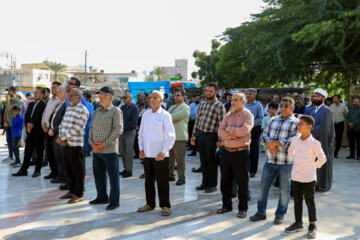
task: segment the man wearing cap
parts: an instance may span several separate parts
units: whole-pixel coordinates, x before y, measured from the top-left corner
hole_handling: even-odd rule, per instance
[[[150,96],[150,109],[143,114],[139,132],[139,140],[140,158],[144,159],[143,163],[146,177],[145,180],[146,204],[142,207],[138,209],[138,212],[146,212],[154,209],[156,205],[155,198],[155,179],[157,183],[158,194],[163,216],[169,216],[171,206],[169,196],[169,150],[173,147],[175,140],[175,130],[172,121],[171,114],[161,108],[161,104],[164,98],[164,94],[162,92],[155,90]]]
[[[329,107],[325,106],[324,101],[328,98],[328,93],[324,90],[319,88],[314,90],[314,99],[313,103],[315,107],[308,110],[307,114],[313,117],[315,121],[315,125],[311,132],[312,136],[320,142],[323,150],[326,156],[326,163],[319,169],[317,169],[317,178],[316,189],[319,191],[327,191],[331,189],[332,183],[333,158],[334,156],[334,144],[335,134],[333,114]]]
[[[123,131],[123,119],[121,110],[112,104],[114,93],[113,88],[106,86],[100,89],[100,100],[101,106],[94,113],[92,124],[90,125],[89,142],[93,150],[93,171],[97,193],[97,197],[88,203],[92,205],[99,204],[105,204],[110,203],[105,210],[113,210],[119,207],[120,188],[119,175],[119,167],[118,154],[119,145],[118,140]],[[107,179],[106,174],[108,175],[110,184],[110,198],[108,197],[107,190]]]
[[[12,86],[7,89],[8,93],[6,96],[6,109],[4,115],[4,123],[6,134],[6,139],[8,146],[9,156],[1,162],[5,163],[9,162],[13,160],[12,137],[12,119],[13,113],[12,108],[13,106],[17,106],[20,108],[21,103],[20,100],[15,97],[16,92],[16,88]]]

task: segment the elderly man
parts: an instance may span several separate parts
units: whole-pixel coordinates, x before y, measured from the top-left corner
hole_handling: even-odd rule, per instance
[[[357,156],[357,160],[359,160],[360,162],[360,112],[359,103],[360,99],[356,96],[353,100],[353,106],[349,110],[346,117],[346,123],[348,127],[348,135],[349,139],[350,155],[346,158],[349,159],[353,159]],[[356,153],[357,155],[356,156],[355,153],[355,149],[356,149]],[[356,144],[356,148],[355,148],[355,144]]]
[[[203,177],[202,182],[200,186],[196,187],[196,190],[205,190],[205,193],[210,193],[216,191],[217,181],[218,167],[215,159],[215,155],[216,147],[221,145],[221,140],[219,141],[217,133],[219,127],[222,120],[225,115],[225,109],[223,105],[218,101],[216,97],[217,93],[217,87],[215,83],[208,83],[206,89],[206,98],[207,100],[201,103],[198,109],[198,113],[196,116],[193,133],[191,140],[191,144],[195,146],[195,140],[198,139],[198,144],[200,152],[200,157]]]
[[[54,160],[57,168],[57,177],[51,180],[52,183],[68,183],[68,178],[65,169],[63,158],[63,147],[59,145],[56,141],[58,137],[59,133],[59,127],[61,123],[66,110],[65,101],[67,97],[66,85],[62,85],[57,88],[57,96],[59,103],[54,110],[49,119],[49,127],[47,132],[48,138],[50,144],[46,147],[49,147],[53,153]]]
[[[336,142],[334,156],[336,158],[338,158],[338,154],[340,149],[344,131],[345,121],[346,116],[348,111],[347,107],[342,103],[341,102],[341,96],[339,95],[334,95],[333,98],[333,103],[329,106],[332,111],[334,118],[334,122],[335,134]]]
[[[95,183],[97,192],[97,198],[89,202],[89,204],[105,204],[109,202],[111,203],[106,207],[106,210],[113,210],[119,207],[120,187],[119,177],[118,144],[119,135],[123,132],[123,119],[121,110],[112,104],[114,93],[113,88],[106,86],[100,89],[100,102],[102,106],[95,111],[92,123],[90,127],[90,134],[89,141],[94,151],[93,156],[93,171],[95,179]],[[110,187],[110,202],[107,192],[107,180],[106,173],[109,177]]]
[[[57,88],[62,84],[59,82],[53,82],[51,86],[51,90],[52,96],[48,101],[42,117],[41,124],[42,122],[42,128],[45,133],[45,154],[47,157],[51,171],[49,175],[45,176],[44,179],[52,179],[56,177],[57,177],[58,173],[57,165],[56,165],[53,146],[53,143],[52,143],[54,139],[47,134],[49,129],[50,123],[49,121],[50,117],[59,103],[59,99],[57,97]],[[51,180],[52,183],[59,183],[59,181],[55,181]]]
[[[332,183],[333,158],[334,154],[334,144],[335,134],[333,113],[329,107],[325,106],[324,101],[327,99],[328,95],[326,91],[319,88],[314,90],[315,98],[313,104],[316,106],[308,110],[307,114],[313,117],[315,121],[315,124],[311,132],[312,136],[321,143],[322,148],[326,156],[326,162],[321,168],[317,169],[317,177],[316,190],[321,191],[327,191],[331,189]]]
[[[260,138],[262,121],[264,117],[263,109],[261,104],[255,100],[257,95],[257,90],[255,89],[249,89],[247,92],[247,100],[244,106],[248,109],[249,109],[252,114],[254,117],[254,125],[251,131],[250,157],[250,176],[251,178],[255,177],[256,174],[258,169],[259,151],[259,140]]]
[[[37,177],[41,175],[41,171],[44,152],[44,141],[45,135],[42,129],[41,125],[41,121],[42,117],[46,104],[43,100],[43,97],[45,93],[44,89],[40,87],[37,87],[34,93],[34,102],[30,103],[27,111],[25,117],[25,123],[27,130],[27,134],[25,150],[23,163],[20,169],[17,173],[11,174],[14,176],[27,176],[27,171],[30,165],[30,160],[35,148],[37,154],[36,161],[36,165],[35,170],[32,177]]]
[[[59,128],[59,135],[56,142],[62,146],[63,148],[64,165],[69,177],[69,192],[59,198],[64,199],[70,198],[69,203],[75,203],[83,201],[84,185],[85,171],[83,150],[84,142],[84,130],[86,126],[86,123],[89,117],[89,113],[86,107],[81,102],[82,92],[79,88],[74,88],[69,92],[68,99],[71,105],[67,108],[61,124]]]
[[[125,92],[122,98],[124,105],[120,108],[123,114],[123,118],[124,128],[122,133],[119,139],[120,150],[124,169],[120,174],[123,178],[127,178],[132,176],[133,166],[134,151],[133,146],[134,148],[134,142],[136,135],[137,124],[139,115],[139,109],[132,101],[132,96],[130,92]]]
[[[267,149],[266,154],[267,159],[264,165],[260,183],[260,192],[258,196],[257,213],[250,217],[250,221],[258,221],[266,219],[266,215],[267,201],[270,188],[277,175],[279,175],[280,187],[280,196],[275,214],[274,224],[277,225],[281,224],[287,211],[290,194],[290,178],[293,162],[293,160],[287,152],[291,142],[291,138],[297,135],[297,127],[299,120],[293,116],[294,104],[294,100],[289,97],[284,97],[281,102],[280,107],[281,115],[272,118],[264,129],[262,135],[262,140],[266,145]]]
[[[248,188],[249,178],[248,174],[249,156],[248,148],[251,141],[251,131],[254,125],[254,116],[248,109],[244,108],[245,100],[245,95],[242,93],[235,93],[232,97],[232,107],[234,110],[226,115],[221,123],[217,134],[222,138],[224,147],[221,153],[220,165],[221,173],[221,189],[223,206],[216,213],[221,214],[232,210],[232,190],[233,180],[234,178],[238,186],[238,196],[239,200],[238,209],[239,211],[237,216],[240,218],[245,218],[248,210]]]
[[[185,182],[185,144],[188,139],[188,132],[187,132],[190,113],[190,107],[184,102],[185,94],[185,90],[176,90],[174,95],[175,101],[175,105],[172,105],[168,110],[172,117],[173,124],[175,129],[176,140],[173,147],[170,151],[169,156],[170,154],[169,163],[169,177],[170,181],[175,181],[174,169],[175,171],[175,159],[176,159],[177,166],[178,180],[175,185],[183,185]]]
[[[171,207],[169,197],[169,150],[172,148],[175,141],[175,130],[172,123],[172,119],[170,113],[166,112],[161,106],[164,96],[162,92],[155,90],[150,96],[150,109],[143,114],[139,132],[139,139],[140,157],[144,159],[143,163],[146,177],[145,180],[146,204],[142,207],[138,209],[138,212],[144,212],[152,210],[155,208],[155,188],[154,184],[156,179],[160,204],[163,216],[169,216]]]

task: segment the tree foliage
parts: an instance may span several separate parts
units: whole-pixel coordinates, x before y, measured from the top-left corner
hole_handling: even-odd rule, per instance
[[[67,66],[63,64],[54,62],[51,62],[46,64],[50,69],[53,73],[51,76],[51,79],[54,81],[58,81],[62,83],[64,83],[67,78],[68,78],[66,74],[65,73]]]
[[[166,67],[160,66],[155,66],[153,72],[155,76],[157,81],[170,80],[170,76],[165,68]],[[155,81],[155,78],[154,79]]]
[[[268,5],[261,13],[252,15],[252,21],[246,22],[235,28],[226,29],[222,36],[223,45],[219,46],[208,55],[198,51],[194,51],[195,63],[200,69],[197,74],[201,80],[211,80],[230,87],[261,87],[280,86],[297,82],[308,84],[314,84],[335,93],[342,89],[346,89],[357,81],[360,70],[360,14],[360,0],[264,0]]]

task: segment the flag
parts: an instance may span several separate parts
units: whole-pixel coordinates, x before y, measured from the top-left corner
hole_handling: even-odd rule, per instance
[[[182,84],[180,77],[174,77],[176,78],[172,78],[170,79],[171,87],[179,86],[183,85]]]

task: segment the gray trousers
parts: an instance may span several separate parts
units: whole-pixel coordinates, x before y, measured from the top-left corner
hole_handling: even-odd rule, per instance
[[[127,131],[125,131],[119,138],[119,144],[122,160],[124,169],[128,172],[132,172],[133,168],[133,164],[134,150],[133,151],[134,142],[136,134],[136,129],[133,130]]]
[[[186,141],[182,141],[175,141],[173,147],[169,152],[169,177],[171,178],[175,178],[174,169],[175,171],[175,160],[176,158],[178,177],[180,179],[185,180],[185,145]]]
[[[58,177],[64,179],[68,179],[68,177],[65,169],[64,162],[63,151],[63,147],[59,145],[56,141],[56,140],[58,136],[57,134],[56,136],[52,137],[53,150],[54,152],[55,161],[58,171]]]

